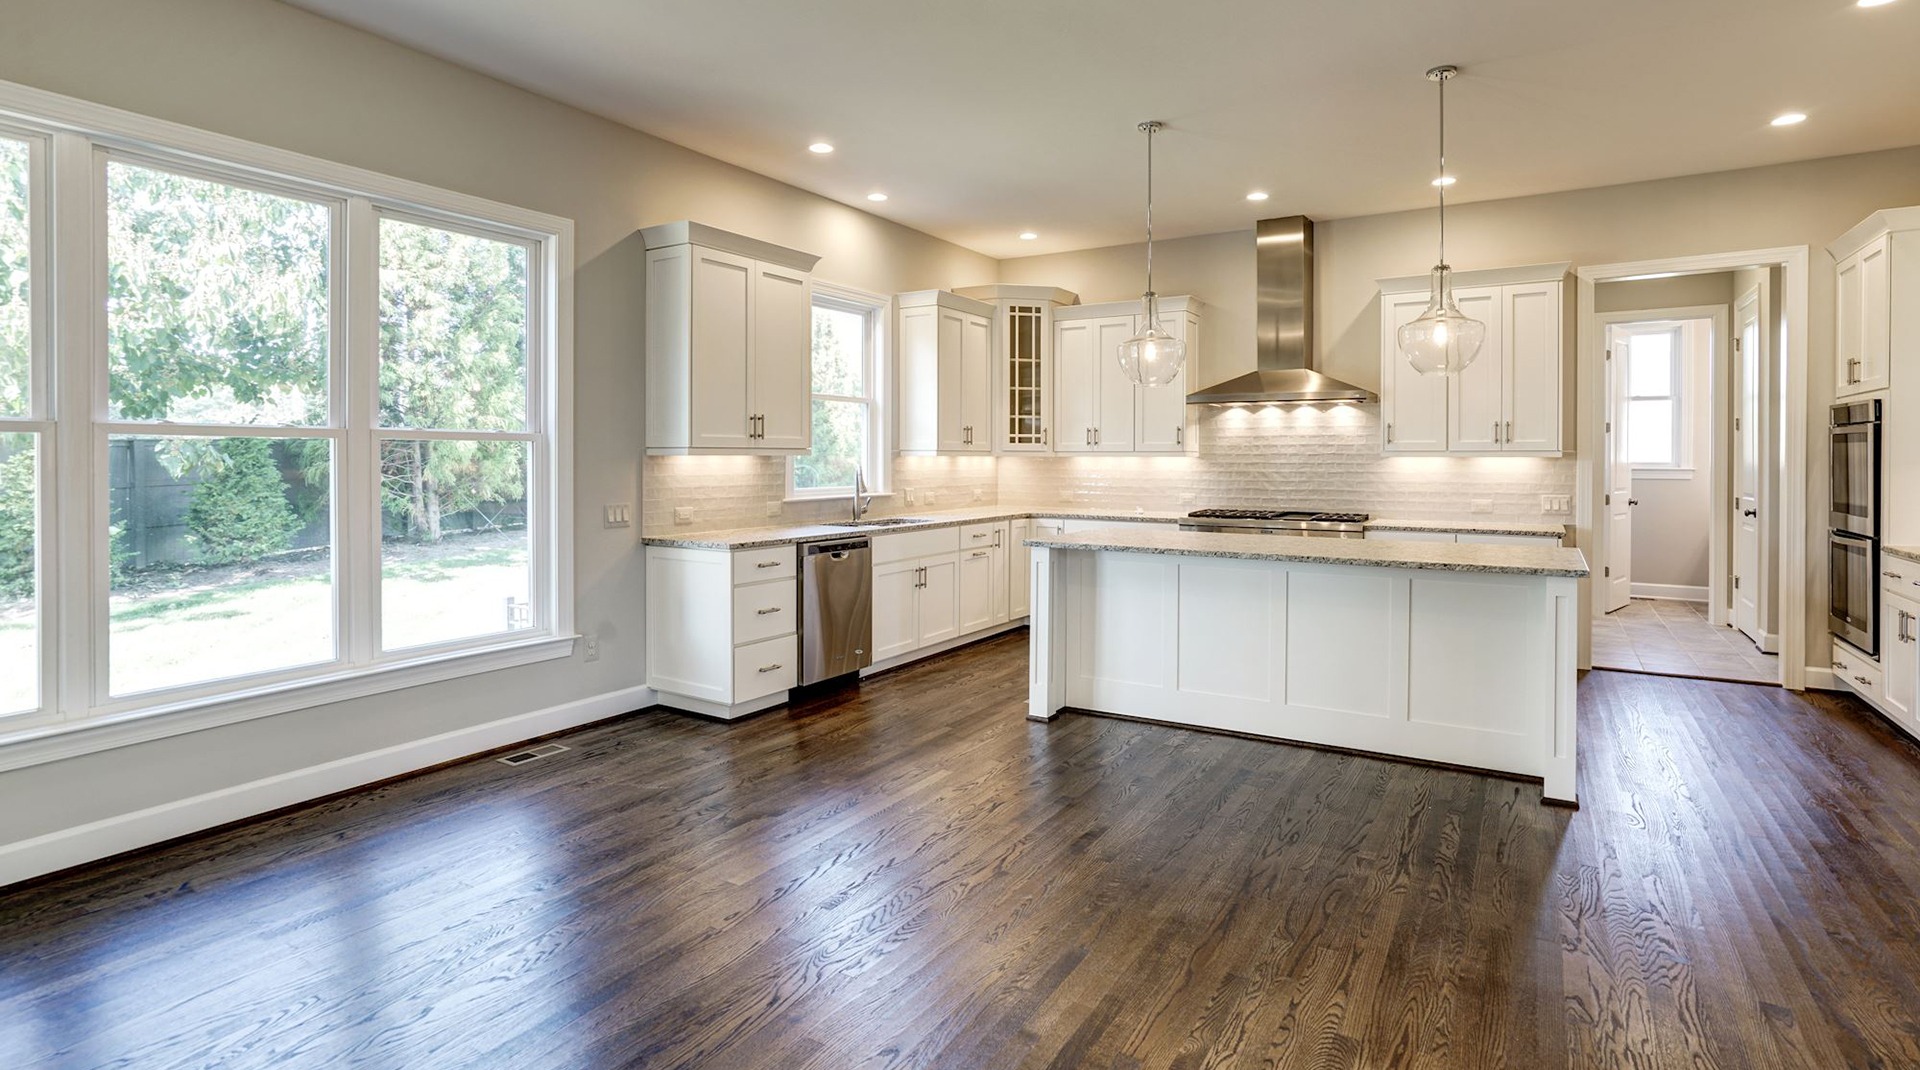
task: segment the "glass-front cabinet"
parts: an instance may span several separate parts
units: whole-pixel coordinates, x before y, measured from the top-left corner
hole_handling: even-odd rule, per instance
[[[1013,285],[989,285],[958,289],[959,294],[994,305],[994,380],[996,428],[993,444],[996,453],[1053,453],[1052,345],[1054,309],[1079,303],[1077,295],[1054,287]]]

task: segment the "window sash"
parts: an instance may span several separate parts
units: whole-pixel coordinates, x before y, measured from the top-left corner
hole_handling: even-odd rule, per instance
[[[865,408],[866,441],[863,445],[861,464],[871,493],[888,493],[890,480],[887,462],[887,408],[883,402],[890,385],[884,381],[885,367],[883,343],[890,302],[887,298],[816,281],[811,306],[860,315],[864,321],[862,348],[864,394],[855,395],[809,392],[809,417],[814,400],[859,405]],[[797,458],[789,457],[785,467],[785,498],[793,501],[844,498],[853,490],[851,486],[802,487],[796,486]]]
[[[1634,338],[1651,335],[1668,335],[1671,339],[1671,357],[1668,363],[1669,381],[1665,393],[1628,394],[1626,401],[1629,406],[1639,401],[1666,401],[1672,404],[1672,417],[1668,422],[1670,462],[1631,462],[1634,470],[1663,471],[1687,468],[1689,461],[1686,450],[1686,439],[1689,429],[1689,415],[1686,407],[1685,386],[1691,355],[1687,348],[1688,336],[1683,326],[1675,325],[1629,332],[1628,337],[1630,347]]]
[[[572,624],[571,564],[559,552],[571,541],[570,446],[556,437],[569,411],[571,222],[21,87],[0,84],[0,134],[30,145],[33,345],[28,415],[0,417],[0,432],[37,434],[40,709],[0,717],[0,769],[44,759],[11,758],[4,745],[31,738],[30,752],[85,753],[84,744],[48,746],[47,730],[88,729],[87,738],[132,737],[150,713],[171,715],[137,731],[147,739],[430,679],[452,679],[468,659],[476,670],[564,656]],[[385,655],[379,651],[377,590],[380,565],[377,408],[359,400],[378,358],[377,211],[520,246],[528,250],[526,430],[392,429],[392,437],[505,440],[528,443],[529,592],[534,611],[531,627]],[[329,483],[336,657],[332,661],[114,698],[109,692],[108,443],[115,437],[325,439],[334,445]],[[326,205],[329,213],[327,419],[324,425],[182,423],[107,419],[106,168],[110,160]]]

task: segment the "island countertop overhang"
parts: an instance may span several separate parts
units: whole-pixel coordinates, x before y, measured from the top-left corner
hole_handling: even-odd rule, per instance
[[[1166,555],[1493,574],[1582,578],[1591,574],[1586,559],[1579,549],[1500,544],[1408,542],[1389,539],[1346,540],[1279,535],[1119,528],[1104,528],[1053,536],[1034,536],[1024,542],[1034,548]]]

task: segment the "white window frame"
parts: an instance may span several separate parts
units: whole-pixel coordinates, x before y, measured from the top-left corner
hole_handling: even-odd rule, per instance
[[[809,421],[814,399],[866,404],[868,433],[863,464],[868,492],[878,497],[891,494],[890,433],[892,418],[891,396],[886,325],[892,321],[890,298],[839,285],[816,281],[813,285],[812,307],[824,306],[865,316],[866,322],[865,367],[866,396],[819,394],[809,392]],[[785,499],[790,502],[847,499],[852,488],[798,488],[795,484],[797,457],[789,457],[785,466]]]
[[[26,420],[0,419],[0,431],[36,431],[41,479],[38,558],[42,680],[39,710],[0,718],[0,771],[260,717],[570,655],[574,646],[572,534],[572,221],[0,81],[0,132],[41,147],[35,186],[33,409]],[[129,696],[109,696],[106,678],[108,567],[105,515],[107,442],[112,434],[220,436],[235,432],[269,438],[328,437],[335,442],[331,492],[334,523],[336,659],[332,662]],[[328,422],[311,427],[195,425],[107,420],[104,171],[109,158],[326,203],[333,209]],[[528,515],[531,627],[430,646],[382,652],[379,642],[380,511],[376,442],[382,437],[518,440],[530,442]],[[378,428],[378,217],[383,211],[411,221],[523,244],[529,251],[528,421],[525,432]]]
[[[1692,442],[1693,421],[1690,377],[1693,371],[1694,327],[1683,321],[1656,321],[1618,325],[1617,329],[1630,349],[1635,337],[1664,334],[1672,337],[1671,383],[1667,394],[1629,395],[1625,400],[1630,412],[1636,400],[1670,400],[1673,405],[1671,464],[1630,462],[1635,478],[1685,479],[1693,476]],[[1628,382],[1633,380],[1629,369]]]

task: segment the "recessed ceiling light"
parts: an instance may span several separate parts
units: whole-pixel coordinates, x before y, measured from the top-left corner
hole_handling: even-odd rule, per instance
[[[808,147],[809,151],[815,154],[831,154],[834,150],[834,146],[829,143],[822,141],[812,143]]]
[[[1808,118],[1804,113],[1790,112],[1778,116],[1771,120],[1771,125],[1777,127],[1793,126],[1803,122]]]
[[[1028,241],[1035,240],[1039,237],[1037,233],[1030,231],[1026,231],[1019,234],[1019,239]]]
[[[1264,191],[1260,191],[1256,190],[1248,193],[1245,199],[1251,202],[1262,202],[1269,199],[1269,194]]]
[[[888,200],[888,196],[885,192],[876,192],[868,193],[867,199],[872,202],[884,202]]]
[[[1857,0],[1856,6],[1864,8],[1868,8],[1882,6],[1892,3],[1894,0]]]
[[[1433,180],[1431,184],[1435,187],[1449,187],[1457,181],[1456,176],[1440,176]]]

